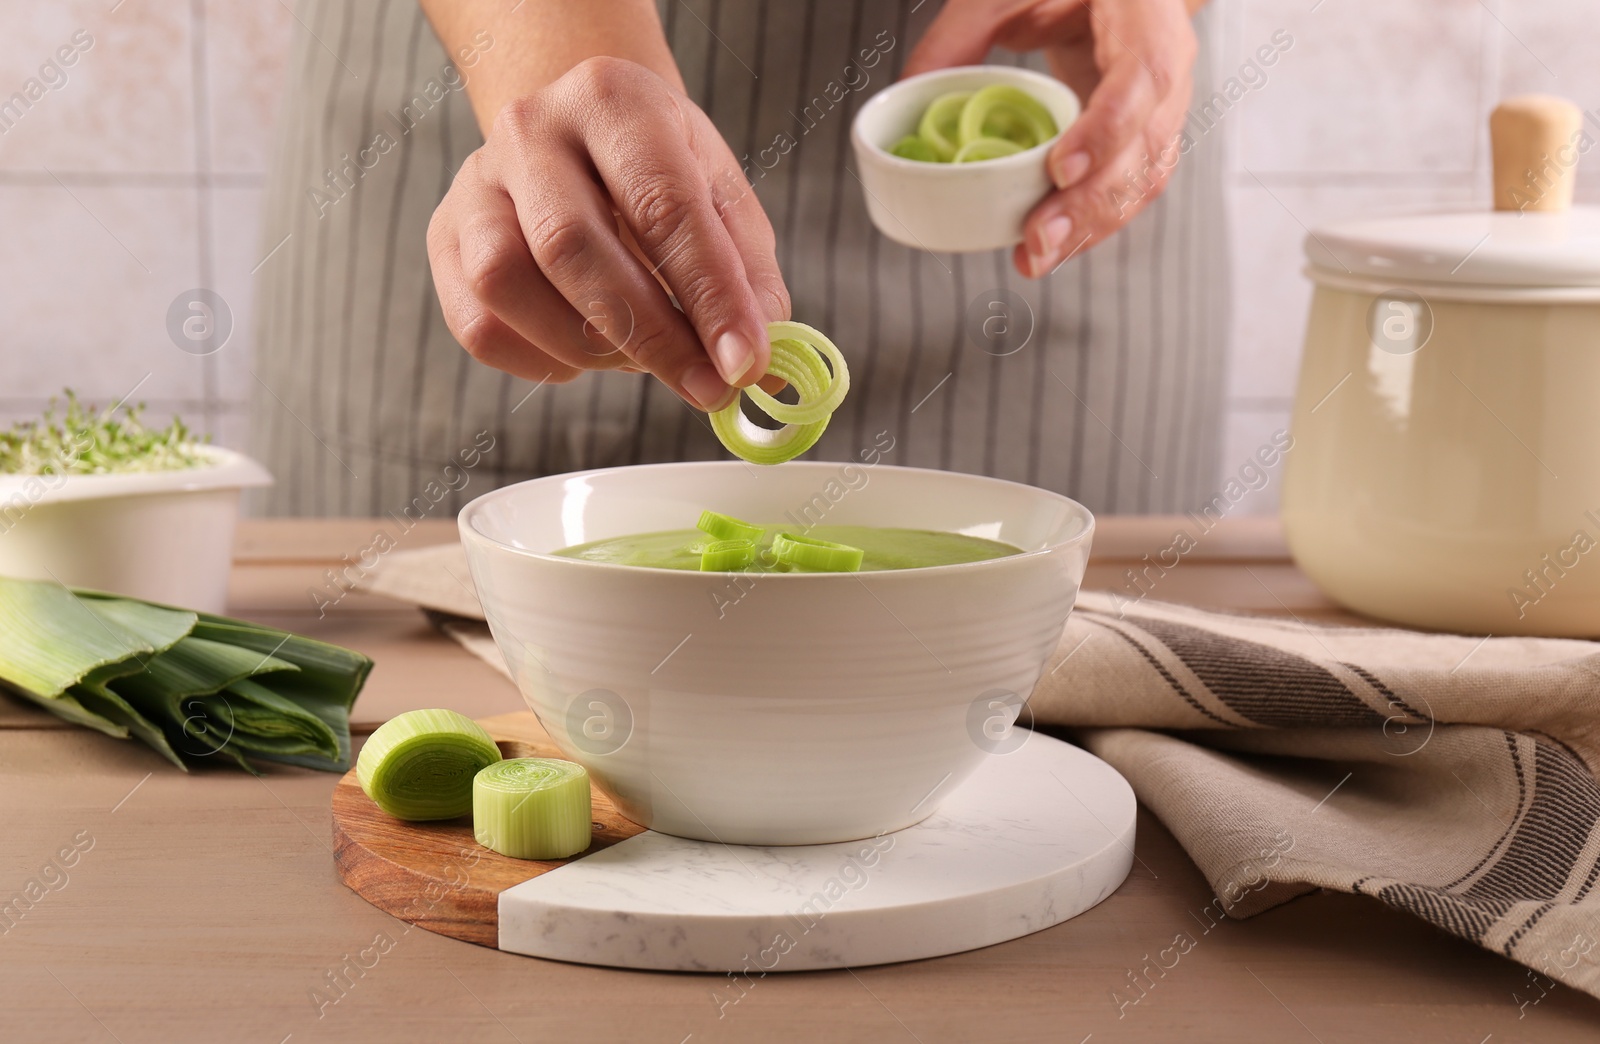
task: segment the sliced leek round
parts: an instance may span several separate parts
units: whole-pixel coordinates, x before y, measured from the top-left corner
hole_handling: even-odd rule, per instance
[[[706,533],[715,541],[737,540],[753,542],[761,539],[765,532],[763,527],[733,517],[709,510],[703,511],[697,524],[697,528]]]
[[[453,818],[467,814],[473,807],[473,779],[481,769],[502,759],[499,750],[487,732],[470,718],[449,709],[414,710],[394,717],[372,733],[357,759],[357,778],[364,792],[384,811],[402,820],[423,821]]]
[[[701,547],[700,571],[726,572],[744,569],[754,563],[758,547],[753,540],[716,540]]]
[[[954,156],[953,163],[978,162],[1015,154],[1024,150],[1023,146],[1011,141],[1001,138],[979,137],[961,146]]]
[[[890,149],[891,154],[901,158],[923,162],[939,162],[939,156],[934,147],[924,138],[918,135],[907,135],[899,140]]]
[[[1053,137],[1057,131],[1055,121],[1047,108],[1027,92],[1009,85],[993,84],[976,92],[960,111],[958,122],[958,142],[963,145],[985,137],[1005,137],[1024,149],[1031,148]]]
[[[858,572],[864,557],[863,549],[849,545],[781,532],[774,538],[771,549],[776,560],[798,571],[815,572]]]
[[[964,108],[973,96],[972,92],[952,92],[934,99],[925,112],[918,126],[918,135],[930,146],[939,161],[951,162],[959,145],[959,127]]]
[[[1059,132],[1051,110],[1023,89],[1004,84],[992,84],[973,92],[951,92],[935,98],[923,113],[914,134],[903,137],[888,149],[894,156],[918,161],[950,163],[979,162],[1015,154],[1046,142]]]
[[[563,859],[587,850],[591,842],[592,808],[589,774],[580,764],[556,759],[522,758],[494,762],[478,772],[470,784],[475,839],[481,845],[503,855],[521,859],[544,860]]]

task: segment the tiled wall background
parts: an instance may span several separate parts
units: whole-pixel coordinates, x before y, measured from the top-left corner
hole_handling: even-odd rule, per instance
[[[9,96],[81,31],[94,42],[35,105],[0,136],[0,424],[36,414],[64,384],[102,402],[134,393],[158,415],[178,410],[224,445],[243,445],[249,384],[252,273],[274,244],[257,220],[278,95],[291,35],[305,31],[284,0],[0,0],[0,101]],[[1233,359],[1226,444],[1218,484],[1287,421],[1309,288],[1299,271],[1304,228],[1339,217],[1443,207],[1488,206],[1487,112],[1505,94],[1534,90],[1560,93],[1600,113],[1600,63],[1593,60],[1594,0],[1218,0],[1227,70],[1232,70],[1282,28],[1295,43],[1221,124],[1230,146],[1230,224],[1235,267]],[[231,306],[235,330],[223,351],[199,358],[176,349],[167,332],[167,309],[177,295],[194,287],[215,287]],[[1600,163],[1580,173],[1579,200],[1600,201]],[[1276,503],[1275,481],[1239,508],[1270,512]]]

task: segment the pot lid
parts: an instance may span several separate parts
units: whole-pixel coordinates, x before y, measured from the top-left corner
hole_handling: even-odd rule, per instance
[[[1600,287],[1600,207],[1581,206],[1561,211],[1476,211],[1426,214],[1339,222],[1310,231],[1303,245],[1310,264],[1332,273],[1348,273],[1393,282],[1420,281],[1449,284],[1560,287]]]
[[[1383,282],[1390,286],[1422,281],[1444,291],[1453,285],[1476,288],[1466,293],[1480,293],[1486,288],[1541,288],[1558,291],[1600,287],[1600,207],[1571,207],[1579,157],[1595,143],[1583,129],[1583,112],[1569,100],[1549,95],[1531,94],[1504,99],[1489,116],[1493,169],[1493,210],[1440,213],[1344,222],[1309,231],[1304,249],[1317,279]]]

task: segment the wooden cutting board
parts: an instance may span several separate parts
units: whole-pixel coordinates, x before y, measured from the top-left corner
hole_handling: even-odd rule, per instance
[[[923,822],[891,834],[834,844],[772,848],[713,845],[647,830],[621,816],[605,795],[593,793],[595,843],[571,860],[543,862],[509,859],[477,846],[467,817],[440,823],[405,824],[369,802],[350,772],[336,786],[332,806],[336,864],[346,885],[377,907],[419,928],[511,953],[613,967],[706,972],[738,971],[755,958],[764,971],[848,967],[918,959],[987,946],[1049,927],[1094,905],[1116,890],[1131,868],[1136,804],[1132,790],[1114,769],[1082,750],[1047,736],[1033,734],[1008,756],[989,758]],[[555,748],[532,714],[518,713],[481,721],[508,757],[556,755]],[[1061,801],[1060,787],[1078,800]]]
[[[535,861],[508,858],[476,844],[470,816],[427,823],[408,823],[383,813],[362,790],[353,769],[338,782],[332,800],[334,855],[339,874],[346,885],[371,904],[404,921],[435,933],[494,948],[498,942],[498,898],[502,891],[643,832],[644,828],[623,817],[604,793],[593,790],[593,843],[588,850],[567,860]],[[479,722],[496,741],[504,757],[563,757],[532,713],[522,712],[486,718]]]

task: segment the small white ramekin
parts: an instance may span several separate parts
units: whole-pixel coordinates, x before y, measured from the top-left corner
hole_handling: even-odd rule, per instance
[[[272,477],[260,464],[238,453],[217,447],[199,446],[209,463],[196,468],[151,472],[58,476],[0,475],[0,576],[58,581],[70,587],[93,589],[206,612],[221,613],[225,606],[235,530],[242,489],[271,485]]]
[[[936,97],[954,91],[970,91],[994,84],[1012,85],[1028,92],[1048,109],[1063,132],[1080,114],[1080,102],[1070,87],[1048,75],[1009,66],[969,66],[934,71],[899,81],[878,92],[861,107],[852,126],[851,138],[870,221],[886,236],[906,246],[936,252],[978,252],[1022,243],[1024,219],[1052,188],[1046,165],[1047,152],[1061,134],[1035,147],[1010,156],[974,163],[935,163],[903,159],[887,151],[903,136],[914,133],[924,111]]]

